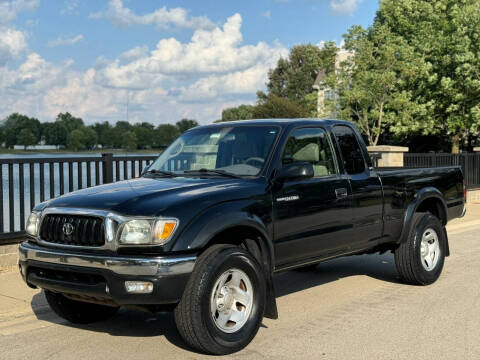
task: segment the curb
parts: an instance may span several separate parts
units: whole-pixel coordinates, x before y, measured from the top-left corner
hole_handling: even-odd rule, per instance
[[[0,271],[3,271],[5,268],[14,267],[18,264],[18,244],[13,244],[15,245],[1,245],[0,248]]]

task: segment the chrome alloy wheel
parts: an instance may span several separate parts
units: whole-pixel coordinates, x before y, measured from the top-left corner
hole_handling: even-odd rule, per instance
[[[244,326],[248,319],[252,310],[254,291],[249,277],[242,271],[238,269],[230,269],[222,274],[216,282],[212,292],[210,305],[212,318],[217,327],[222,331],[226,333],[233,333],[239,330]]]
[[[435,230],[428,228],[423,233],[421,242],[420,247],[420,252],[422,265],[426,271],[432,271],[436,266],[440,258],[441,251],[440,248],[438,236]]]

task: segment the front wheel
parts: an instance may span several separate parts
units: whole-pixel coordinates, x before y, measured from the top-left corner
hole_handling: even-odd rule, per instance
[[[413,225],[410,233],[408,239],[395,250],[395,261],[397,269],[402,279],[408,283],[418,285],[429,285],[436,281],[439,277],[443,269],[447,245],[447,241],[444,228],[439,219],[430,213],[415,213],[412,222]]]
[[[261,267],[252,255],[242,248],[225,245],[215,245],[200,256],[180,302],[177,306],[174,313],[177,327],[181,335],[188,344],[199,351],[217,355],[229,354],[240,350],[249,344],[256,334],[262,321],[265,305],[266,287],[263,273]]]

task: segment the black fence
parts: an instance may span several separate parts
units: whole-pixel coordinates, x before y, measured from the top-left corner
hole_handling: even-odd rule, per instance
[[[132,156],[115,156],[111,154],[102,154],[102,156],[31,158],[22,158],[0,159],[0,232],[0,243],[16,242],[18,238],[23,236],[27,217],[33,207],[40,202],[80,189],[107,183],[138,177],[146,166],[155,159],[156,155]],[[462,167],[468,189],[480,188],[480,153],[447,154],[425,153],[404,153],[404,167],[408,168],[458,165]],[[382,154],[370,153],[375,167]]]
[[[20,158],[0,159],[0,210],[0,243],[16,242],[16,239],[24,235],[25,223],[31,209],[37,204],[44,201],[76,190],[98,185],[138,177],[144,168],[158,157],[154,155],[136,156],[115,156],[111,154],[103,154],[99,156],[35,158]]]

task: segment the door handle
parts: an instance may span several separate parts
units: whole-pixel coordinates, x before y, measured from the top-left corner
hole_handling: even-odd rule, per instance
[[[346,188],[337,188],[336,190],[335,188],[335,193],[337,198],[343,198],[348,196],[348,192]]]

